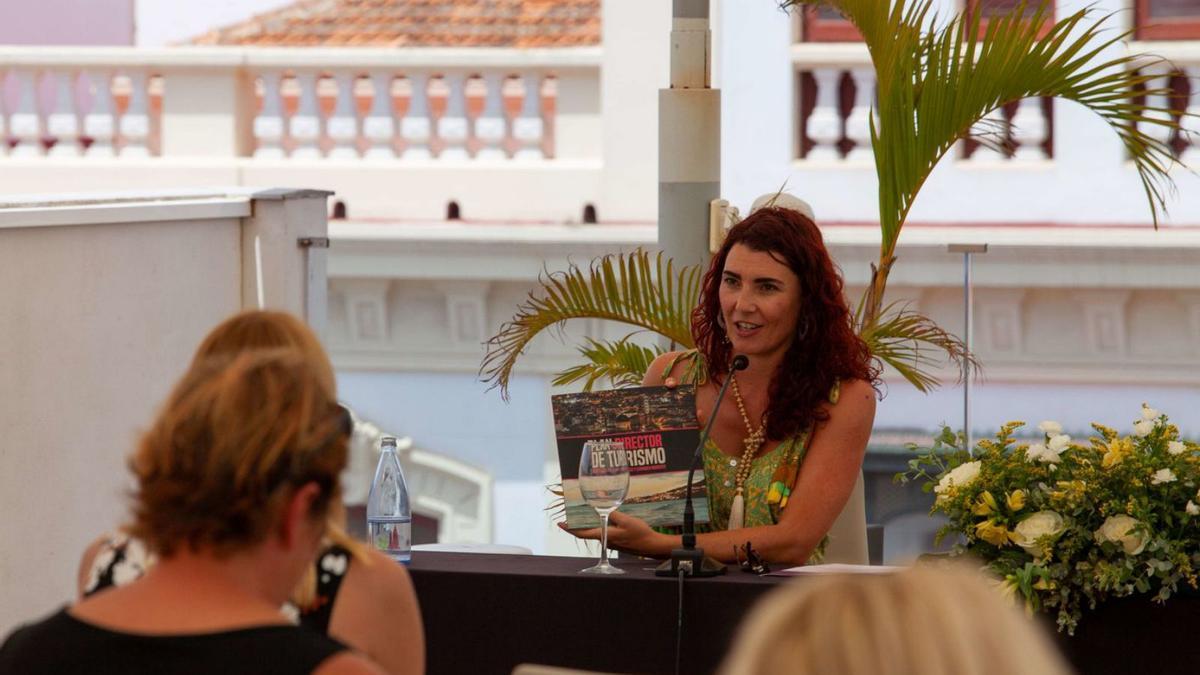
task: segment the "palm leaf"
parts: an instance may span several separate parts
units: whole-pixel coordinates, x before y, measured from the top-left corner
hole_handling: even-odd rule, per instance
[[[639,386],[652,361],[665,351],[658,347],[647,347],[631,342],[634,333],[613,342],[609,342],[586,338],[586,344],[578,347],[578,351],[585,357],[587,362],[560,372],[552,382],[553,386],[563,386],[583,380],[583,392],[592,391],[596,382],[605,378],[615,387]]]
[[[873,355],[892,367],[922,393],[926,393],[938,386],[939,382],[930,370],[941,365],[941,357],[948,357],[950,361],[961,366],[965,362],[970,365],[973,372],[980,373],[980,365],[959,338],[947,332],[930,319],[898,303],[892,303],[885,308],[879,318],[861,331],[860,335],[868,345]]]
[[[933,0],[780,0],[783,8],[810,3],[832,5],[857,26],[868,48],[877,76],[878,125],[872,115],[870,131],[879,182],[879,213],[882,236],[880,258],[869,287],[863,325],[870,325],[880,314],[887,277],[895,260],[895,247],[902,228],[919,191],[939,161],[960,141],[971,136],[987,113],[1025,98],[1057,97],[1075,101],[1100,116],[1119,137],[1138,172],[1156,227],[1168,193],[1174,186],[1168,172],[1177,162],[1168,143],[1146,132],[1153,125],[1177,129],[1182,111],[1136,102],[1136,98],[1173,101],[1167,88],[1148,86],[1155,76],[1142,73],[1165,62],[1161,59],[1132,55],[1107,58],[1108,49],[1131,35],[1131,31],[1102,35],[1111,14],[1093,21],[1094,10],[1084,8],[1051,26],[1050,2],[1039,2],[1031,16],[1025,16],[1026,4],[1020,4],[1007,15],[991,18],[982,32],[979,12],[958,14],[942,25],[933,20]],[[985,122],[981,139],[985,144],[996,141]]]
[[[536,336],[548,328],[559,327],[571,319],[586,318],[616,321],[660,334],[675,344],[688,348],[693,346],[690,324],[691,311],[699,297],[700,266],[678,267],[662,253],[652,256],[641,248],[629,254],[607,255],[593,260],[586,270],[572,264],[566,272],[543,272],[539,279],[539,289],[531,292],[512,319],[502,325],[498,333],[487,341],[488,349],[480,369],[482,378],[501,390],[502,397],[507,398],[507,388],[516,361]]]

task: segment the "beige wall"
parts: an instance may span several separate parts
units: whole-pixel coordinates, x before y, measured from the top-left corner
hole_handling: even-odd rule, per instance
[[[122,206],[124,219],[144,219],[148,211],[161,214],[148,222],[102,222],[104,205],[78,209],[85,226],[21,226],[11,210],[0,206],[0,347],[0,565],[0,634],[70,601],[80,552],[89,541],[123,521],[129,480],[124,461],[158,405],[182,371],[202,336],[223,317],[257,303],[257,293],[245,293],[243,278],[257,279],[256,259],[243,243],[244,236],[262,235],[265,304],[303,314],[303,297],[281,284],[303,270],[305,251],[296,246],[294,236],[324,236],[324,195],[296,203],[316,205],[297,215],[287,201],[274,200],[252,207],[250,198],[243,198],[242,215],[172,220],[189,207],[168,205]],[[46,209],[25,209],[29,222],[44,221]],[[229,203],[217,211],[230,213]]]

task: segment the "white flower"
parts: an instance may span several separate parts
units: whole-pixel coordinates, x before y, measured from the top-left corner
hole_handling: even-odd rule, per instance
[[[1143,403],[1141,415],[1143,420],[1148,421],[1156,421],[1161,416],[1161,412],[1148,406],[1144,403]]]
[[[1155,425],[1153,421],[1144,419],[1135,422],[1133,426],[1135,435],[1139,437],[1146,437],[1151,433]]]
[[[1027,517],[1017,524],[1010,535],[1010,539],[1028,553],[1036,557],[1042,557],[1042,547],[1038,545],[1038,540],[1048,536],[1054,538],[1063,532],[1065,528],[1064,520],[1061,515],[1053,511],[1040,511]]]
[[[1168,444],[1168,452],[1172,455],[1177,455],[1181,454],[1185,452],[1186,448],[1183,442],[1179,441],[1170,441]]]
[[[1069,446],[1071,439],[1070,435],[1058,434],[1051,437],[1048,444],[1049,449],[1055,452],[1061,452]]]
[[[1157,485],[1176,481],[1177,479],[1174,473],[1168,468],[1157,470],[1151,479],[1151,483]]]
[[[1057,450],[1052,447],[1048,449],[1045,445],[1039,444],[1031,444],[1026,451],[1026,461],[1031,462],[1037,461],[1054,464],[1058,463],[1061,459],[1061,450]],[[1058,436],[1057,438],[1062,438],[1062,436]]]
[[[1056,421],[1046,420],[1038,424],[1038,429],[1048,436],[1054,436],[1062,433],[1063,429],[1060,423]]]
[[[934,493],[941,494],[951,487],[962,487],[968,485],[978,476],[981,466],[981,461],[975,461],[962,464],[956,467],[940,479],[934,489]]]
[[[1108,517],[1099,529],[1095,531],[1094,536],[1097,542],[1107,542],[1119,543],[1127,555],[1136,555],[1142,552],[1149,540],[1148,535],[1142,530],[1137,529],[1140,525],[1139,521],[1125,514],[1119,514]]]
[[[1186,505],[1185,509],[1187,514],[1192,515],[1200,515],[1200,506],[1189,500]]]

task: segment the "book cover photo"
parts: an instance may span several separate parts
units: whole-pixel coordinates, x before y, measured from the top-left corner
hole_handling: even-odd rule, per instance
[[[654,386],[594,392],[556,395],[551,398],[562,481],[567,526],[571,529],[601,526],[600,518],[582,497],[578,482],[579,461],[585,441],[614,439],[624,445],[630,471],[629,491],[618,511],[641,518],[654,527],[681,525],[687,486],[687,475],[700,435],[695,410],[695,388],[691,386],[668,387]],[[702,462],[696,468],[693,483],[693,501],[697,523],[708,522],[708,504]]]

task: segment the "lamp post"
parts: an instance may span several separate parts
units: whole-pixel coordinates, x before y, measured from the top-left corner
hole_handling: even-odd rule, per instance
[[[963,255],[963,292],[964,314],[964,342],[968,354],[973,353],[973,294],[972,255],[987,253],[988,247],[987,243],[973,243],[971,244],[949,244],[947,248],[949,253],[959,253]],[[964,359],[962,363],[963,397],[963,425],[965,444],[969,454],[973,457],[973,450],[970,409],[971,365],[969,359]]]

